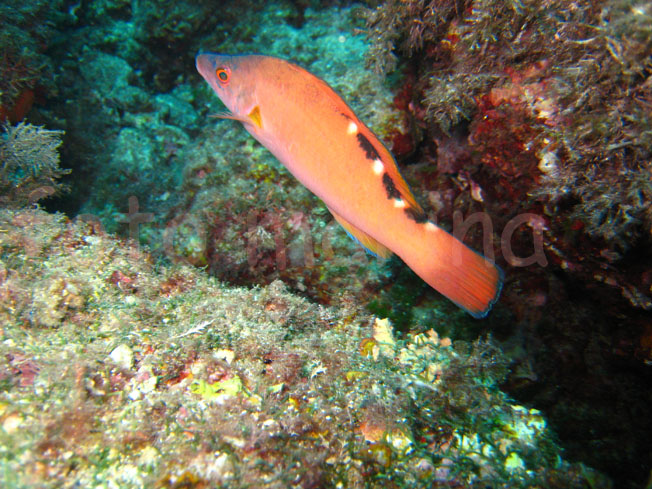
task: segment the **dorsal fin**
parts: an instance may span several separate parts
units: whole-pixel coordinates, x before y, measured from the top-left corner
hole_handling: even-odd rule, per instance
[[[309,81],[309,84],[314,91],[316,87],[321,97],[326,97],[337,111],[339,112],[347,119],[354,122],[359,129],[359,133],[371,144],[378,154],[385,167],[385,169],[397,189],[410,208],[414,210],[415,214],[420,214],[424,212],[416,201],[407,183],[401,175],[394,159],[390,152],[365,124],[360,121],[355,114],[342,97],[341,98],[330,85],[320,78],[302,68],[291,63],[285,62],[288,68]]]
[[[381,258],[389,258],[392,254],[391,250],[390,250],[379,242],[353,225],[331,209],[329,207],[329,210],[336,220],[346,231],[349,235],[370,253]]]
[[[372,145],[375,151],[380,157],[380,159],[384,166],[384,171],[388,176],[396,189],[400,194],[402,199],[407,203],[407,207],[411,209],[417,214],[422,214],[423,210],[416,200],[407,183],[399,171],[396,163],[393,157],[389,151],[379,139],[363,124],[356,121],[359,125],[359,133],[368,143]]]

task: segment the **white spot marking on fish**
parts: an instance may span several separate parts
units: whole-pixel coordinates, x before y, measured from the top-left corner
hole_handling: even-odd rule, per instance
[[[384,171],[384,165],[380,159],[375,159],[373,163],[373,170],[376,175],[381,175]]]
[[[347,134],[351,135],[355,135],[357,133],[358,129],[358,127],[356,123],[352,121],[350,121],[348,126],[347,129]]]
[[[439,228],[433,223],[429,221],[425,224],[425,226],[427,230],[432,232],[439,231]]]
[[[395,199],[394,202],[394,207],[397,208],[405,208],[406,206],[406,204],[404,200],[402,199]]]

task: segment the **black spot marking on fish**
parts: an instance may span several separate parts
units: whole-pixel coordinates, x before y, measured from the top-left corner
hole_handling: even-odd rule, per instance
[[[426,223],[428,220],[427,214],[423,210],[415,208],[407,208],[403,210],[408,217],[418,223]]]
[[[381,159],[379,153],[373,145],[368,139],[368,138],[361,133],[357,133],[357,137],[359,145],[364,152],[367,158],[371,160]]]
[[[388,199],[400,199],[401,195],[394,182],[390,176],[386,172],[383,174],[382,181],[384,186],[387,193]]]

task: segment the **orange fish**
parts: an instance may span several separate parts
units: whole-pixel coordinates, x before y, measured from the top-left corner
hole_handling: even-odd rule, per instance
[[[326,82],[301,68],[280,58],[258,55],[233,56],[202,52],[196,58],[196,68],[230,111],[216,116],[240,121],[248,132],[274,155],[303,184],[323,200],[337,221],[368,250],[381,257],[389,257],[393,251],[427,283],[475,317],[484,317],[498,297],[502,284],[502,273],[494,264],[430,221],[415,199],[389,151]]]

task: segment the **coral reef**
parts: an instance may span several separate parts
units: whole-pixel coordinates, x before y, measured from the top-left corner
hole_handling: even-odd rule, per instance
[[[148,256],[79,220],[74,223],[39,210],[1,211],[0,216],[0,309],[2,341],[0,347],[0,481],[4,487],[209,487],[214,486],[275,488],[288,487],[566,487],[611,487],[603,477],[585,466],[564,462],[540,412],[511,403],[496,387],[505,374],[505,361],[489,339],[458,345],[432,331],[398,340],[388,320],[373,319],[356,309],[325,308],[289,294],[281,282],[253,289],[226,288],[197,269],[181,266],[155,267]]]

